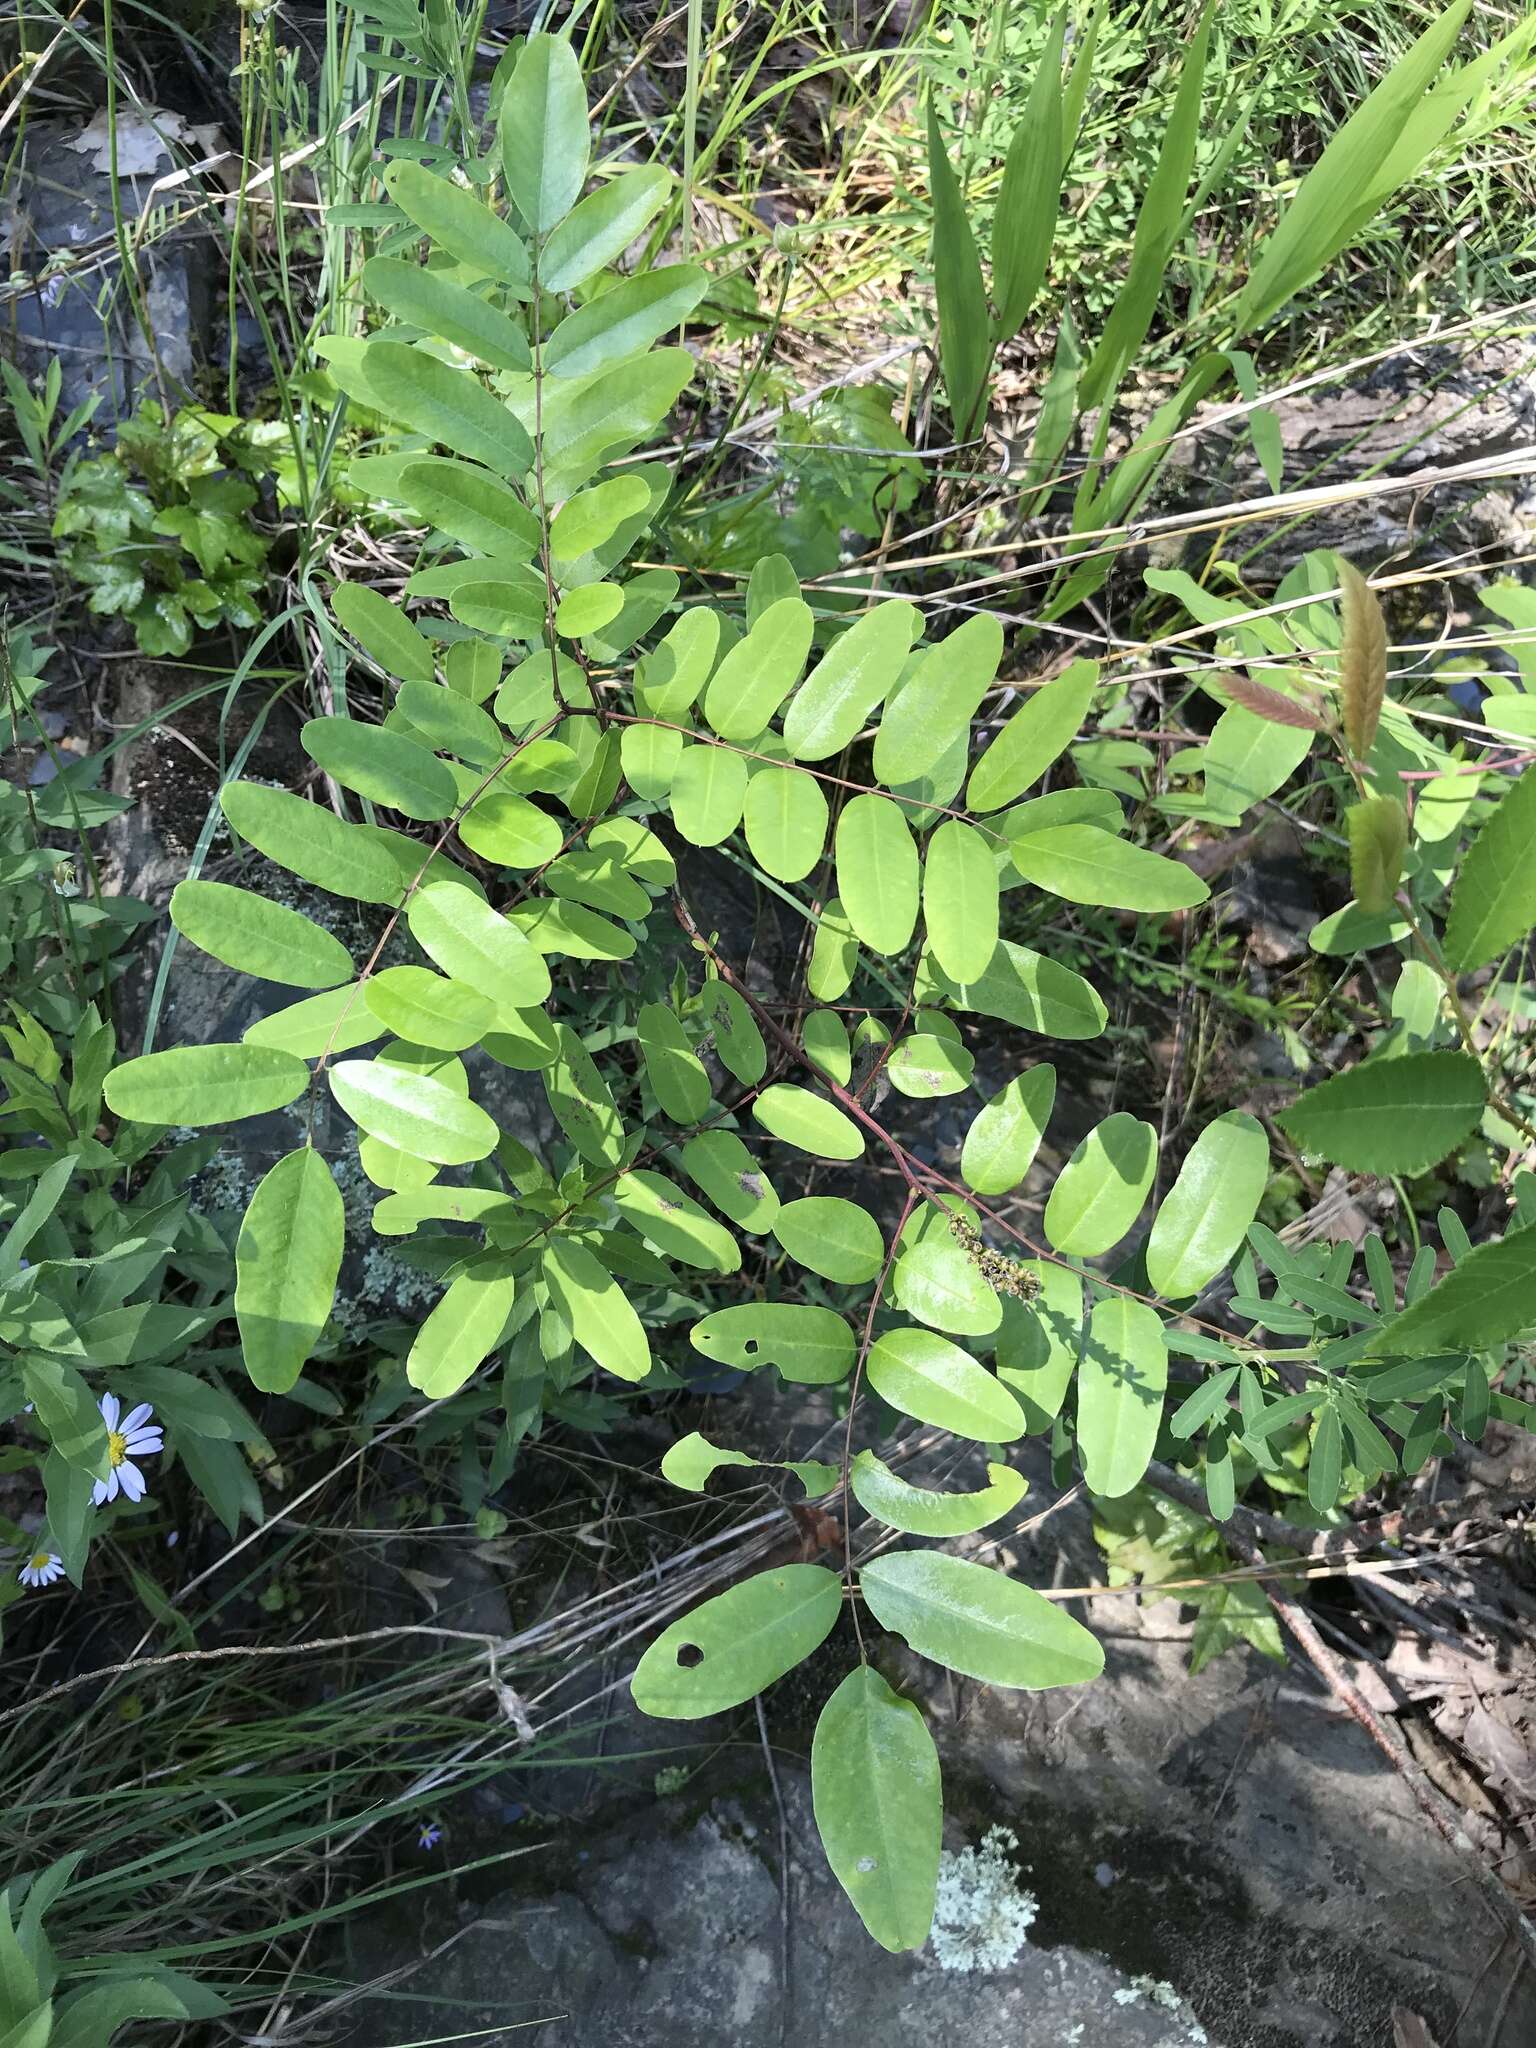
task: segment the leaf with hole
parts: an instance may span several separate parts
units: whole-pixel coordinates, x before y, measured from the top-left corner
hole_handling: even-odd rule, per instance
[[[688,1333],[693,1347],[711,1360],[745,1371],[771,1364],[787,1382],[812,1385],[835,1384],[846,1378],[855,1361],[855,1336],[847,1323],[832,1311],[815,1305],[761,1302],[718,1310],[696,1322]]]
[[[826,1567],[801,1564],[758,1573],[709,1600],[667,1628],[642,1656],[631,1682],[632,1697],[643,1712],[659,1718],[696,1720],[743,1704],[811,1655],[836,1625],[842,1602],[842,1579]]]

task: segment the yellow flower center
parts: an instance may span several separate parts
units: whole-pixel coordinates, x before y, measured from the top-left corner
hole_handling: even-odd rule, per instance
[[[127,1454],[127,1438],[121,1431],[111,1430],[108,1434],[109,1463],[115,1469],[125,1461]]]
[[[29,1563],[29,1570],[39,1571],[47,1567],[49,1560],[48,1553],[37,1553],[32,1556]]]

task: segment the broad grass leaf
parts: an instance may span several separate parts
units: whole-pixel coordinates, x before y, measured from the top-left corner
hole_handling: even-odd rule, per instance
[[[758,1573],[704,1603],[666,1629],[642,1656],[631,1681],[632,1696],[643,1712],[659,1718],[695,1720],[740,1706],[812,1654],[835,1626],[843,1603],[840,1576],[823,1566],[801,1564]]]
[[[833,1104],[810,1091],[790,1084],[778,1083],[759,1092],[752,1105],[754,1118],[773,1136],[816,1158],[844,1161],[861,1157],[865,1148],[864,1136],[856,1123]]]
[[[444,1399],[462,1387],[497,1346],[516,1298],[516,1280],[493,1262],[482,1267],[473,1265],[456,1276],[419,1328],[406,1360],[407,1381],[432,1400]]]
[[[999,932],[999,877],[990,843],[973,825],[948,817],[933,831],[924,853],[923,910],[928,942],[942,970],[956,983],[964,983],[984,973],[996,950]]]
[[[834,640],[830,649],[806,678],[789,705],[783,720],[784,741],[795,760],[823,760],[849,745],[897,681],[921,621],[916,608],[902,600],[888,600],[874,607]]]
[[[888,787],[905,786],[930,772],[956,736],[965,735],[985,693],[994,683],[1003,651],[1002,627],[991,614],[979,613],[942,641],[924,651],[884,711],[875,738],[872,760],[875,777]]]
[[[889,956],[901,952],[911,939],[918,913],[920,862],[902,807],[886,797],[862,792],[849,800],[840,814],[835,833],[837,887],[844,912],[855,933],[873,952]]]
[[[867,1607],[882,1627],[903,1638],[914,1652],[979,1682],[1032,1690],[1083,1682],[1101,1675],[1104,1654],[1097,1640],[1058,1605],[1000,1571],[937,1551],[902,1551],[875,1558],[860,1568],[860,1589]]]
[[[978,252],[961,189],[946,151],[930,95],[927,116],[928,169],[933,213],[932,257],[939,326],[940,356],[956,441],[968,441],[984,410],[992,356],[991,323]]]
[[[411,162],[397,161],[387,166],[382,179],[391,198],[442,250],[473,272],[513,290],[518,298],[531,298],[528,251],[515,230],[466,189]]]
[[[651,1353],[646,1333],[622,1286],[591,1251],[563,1236],[554,1237],[544,1253],[541,1270],[553,1301],[571,1327],[576,1342],[604,1369],[627,1381],[642,1381],[651,1369]]]
[[[1055,1068],[1042,1061],[1014,1078],[983,1107],[971,1124],[962,1145],[960,1171],[967,1186],[983,1197],[1005,1194],[1020,1183],[1031,1167],[1054,1105],[1056,1086]]]
[[[868,1212],[858,1205],[838,1197],[805,1197],[783,1204],[771,1225],[774,1237],[793,1260],[822,1277],[841,1284],[860,1285],[875,1278],[884,1262],[885,1246],[879,1226]]]
[[[1395,1059],[1366,1061],[1308,1090],[1275,1119],[1301,1151],[1355,1171],[1383,1177],[1421,1174],[1441,1161],[1476,1128],[1486,1104],[1486,1083],[1480,1063],[1466,1052],[1447,1050],[1405,1054]]]
[[[1160,856],[1089,824],[1067,824],[1010,838],[1009,855],[1018,872],[1034,885],[1074,903],[1156,913],[1191,907],[1209,899],[1208,885],[1183,862]]]
[[[867,1513],[906,1533],[938,1538],[951,1538],[977,1531],[1011,1512],[1026,1495],[1028,1481],[1009,1465],[988,1462],[988,1484],[976,1492],[940,1492],[917,1487],[900,1478],[869,1449],[855,1456],[849,1477],[854,1496]]]
[[[221,788],[220,803],[233,831],[278,865],[335,895],[370,903],[393,904],[403,892],[395,862],[358,827],[336,817],[334,813],[287,791],[248,782],[231,782]]]
[[[179,1047],[130,1059],[110,1071],[103,1086],[106,1104],[118,1118],[145,1123],[202,1127],[227,1123],[284,1108],[306,1091],[311,1077],[304,1061],[290,1052],[256,1045],[217,1043]]]
[[[1079,732],[1098,684],[1099,670],[1096,662],[1078,659],[1054,679],[1029,694],[977,762],[968,784],[967,801],[972,811],[987,813],[1011,804],[1052,765]]]
[[[820,1712],[813,1739],[811,1769],[813,1812],[828,1862],[871,1937],[891,1953],[922,1948],[932,1923],[942,1840],[942,1790],[938,1752],[918,1707],[895,1692],[878,1672],[863,1662],[845,1677]]]
[[[1036,1291],[1031,1302],[1011,1297],[1004,1300],[1004,1320],[994,1349],[998,1377],[1015,1393],[1025,1414],[1028,1434],[1047,1432],[1059,1414],[1081,1354],[1084,1334],[1083,1283],[1077,1272],[1055,1261],[1020,1261],[1021,1278],[1034,1283]]]
[[[620,172],[579,203],[551,232],[543,248],[540,267],[541,284],[550,292],[568,292],[614,262],[643,232],[665,202],[676,181],[663,167],[653,165]]]
[[[1269,1174],[1269,1146],[1262,1126],[1246,1113],[1235,1110],[1215,1119],[1201,1133],[1187,1155],[1171,1190],[1158,1208],[1146,1245],[1145,1260],[1149,1282],[1155,1291],[1174,1301],[1195,1296],[1220,1272],[1242,1244],[1263,1197]]]
[[[434,823],[450,816],[458,801],[457,785],[449,767],[421,745],[401,733],[343,717],[330,716],[308,720],[301,729],[301,744],[320,768],[342,786],[413,819]]]
[[[411,1156],[441,1165],[464,1165],[490,1155],[500,1134],[488,1113],[430,1074],[411,1072],[381,1060],[341,1062],[327,1067],[327,1080],[338,1103],[366,1133]]]
[[[591,149],[585,89],[576,56],[568,40],[545,33],[531,34],[503,91],[498,124],[500,150],[508,192],[531,233],[540,238],[549,233],[572,211],[585,181]]]
[[[751,774],[744,800],[743,823],[749,849],[760,866],[778,881],[791,882],[803,879],[819,861],[826,842],[829,814],[827,801],[815,777],[802,769],[764,765]]]
[[[1536,768],[1527,768],[1506,792],[1460,862],[1443,939],[1446,962],[1458,972],[1472,972],[1524,940],[1536,921]]]
[[[651,1242],[662,1255],[698,1269],[726,1276],[740,1269],[741,1257],[735,1238],[681,1190],[659,1173],[635,1170],[620,1176],[611,1189],[614,1204],[624,1219]]]
[[[1346,810],[1345,819],[1349,842],[1351,879],[1355,901],[1367,914],[1387,914],[1392,910],[1409,837],[1409,824],[1405,808],[1395,796],[1383,795],[1365,799]]]
[[[366,584],[340,583],[332,593],[331,607],[339,623],[354,637],[381,670],[400,681],[432,681],[435,671],[433,651],[427,639],[397,606]]]
[[[1354,759],[1363,762],[1370,753],[1380,721],[1387,675],[1387,633],[1380,605],[1374,591],[1346,557],[1335,557],[1340,584],[1342,628],[1338,677],[1344,735]]]
[[[233,885],[198,880],[181,882],[172,893],[169,909],[174,927],[204,952],[239,972],[294,987],[325,989],[349,980],[353,971],[351,955],[339,939],[302,913]]]
[[[527,373],[532,363],[528,340],[519,324],[456,280],[397,257],[373,256],[364,263],[360,275],[365,292],[398,319],[446,341],[493,368]]]
[[[428,882],[410,898],[406,913],[411,935],[443,973],[474,989],[500,1009],[522,1009],[541,1005],[551,992],[551,978],[545,960],[516,926],[470,891],[449,883]]]
[[[297,1381],[331,1314],[346,1234],[344,1203],[328,1163],[308,1144],[280,1159],[260,1181],[242,1218],[235,1249],[236,1279],[234,1306],[246,1372],[255,1386],[265,1392],[286,1393]]]
[[[498,1014],[495,1003],[467,983],[455,981],[432,970],[411,965],[401,965],[377,971],[363,986],[366,1005],[388,1030],[407,1043],[454,1053],[477,1045],[496,1025]]]
[[[1159,1314],[1146,1304],[1117,1296],[1097,1302],[1090,1317],[1089,1334],[1077,1375],[1077,1434],[1085,1484],[1091,1493],[1112,1498],[1126,1494],[1140,1482],[1154,1453],[1167,1385],[1167,1350]]]
[[[692,844],[703,847],[717,846],[735,830],[742,817],[749,781],[748,765],[743,755],[721,746],[700,742],[685,745],[673,773],[671,789],[672,817],[679,833]]]
[[[755,1235],[768,1231],[781,1203],[773,1183],[756,1158],[733,1131],[704,1131],[687,1141],[680,1154],[683,1168],[708,1199],[737,1227]]]
[[[1043,1222],[1046,1236],[1056,1250],[1070,1256],[1093,1257],[1108,1251],[1132,1229],[1151,1184],[1157,1163],[1158,1143],[1155,1127],[1125,1112],[1116,1112],[1089,1132],[1058,1176],[1047,1201]]]
[[[747,743],[763,733],[782,702],[799,681],[812,639],[815,615],[798,595],[783,597],[769,607],[741,640],[725,654],[709,683],[702,706],[706,720],[724,740]]]
[[[1024,1434],[1024,1415],[1012,1393],[989,1371],[957,1345],[931,1331],[909,1326],[888,1331],[872,1345],[865,1366],[870,1385],[891,1407],[918,1420],[982,1443],[1009,1442]]]
[[[1001,941],[984,973],[972,982],[956,983],[939,971],[936,978],[953,1007],[997,1018],[1043,1035],[1069,1041],[1097,1037],[1105,1028],[1108,1013],[1102,1000],[1087,981],[1055,960],[1006,940]]]
[[[636,1032],[647,1075],[662,1112],[676,1123],[697,1124],[708,1112],[712,1096],[709,1077],[677,1015],[665,1004],[653,1003],[641,1006],[636,1022]]]
[[[1062,8],[1051,25],[1028,97],[1009,146],[992,227],[992,287],[998,336],[1005,341],[1019,332],[1042,285],[1055,232],[1065,153],[1062,114],[1062,59],[1067,10]]]
[[[518,556],[530,560],[539,543],[538,520],[509,486],[482,469],[450,458],[415,456],[407,462],[400,472],[400,492],[404,503],[450,538],[489,557]]]
[[[589,299],[562,320],[540,351],[544,370],[562,376],[585,376],[648,348],[664,334],[681,326],[703,297],[709,283],[706,274],[695,265],[675,264],[634,275]]]
[[[386,412],[416,432],[471,460],[480,462],[497,475],[522,477],[533,465],[533,449],[527,433],[512,412],[467,370],[453,367],[436,356],[396,341],[377,339],[367,343],[365,364],[368,381]]]
[[[849,1325],[832,1311],[812,1304],[763,1303],[744,1304],[711,1313],[694,1324],[689,1332],[692,1347],[711,1360],[746,1371],[771,1364],[786,1381],[798,1384],[837,1384],[846,1378],[855,1361],[856,1341]]]

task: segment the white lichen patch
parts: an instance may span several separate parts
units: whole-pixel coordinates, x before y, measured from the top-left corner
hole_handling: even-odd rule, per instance
[[[992,1826],[978,1847],[941,1855],[930,1946],[934,1958],[941,1968],[962,1973],[999,1971],[1010,1966],[1025,1945],[1028,1929],[1038,1915],[1038,1903],[1034,1895],[1021,1889],[1011,1853],[1019,1847],[1017,1837],[1006,1827]]]
[[[1179,2030],[1163,2037],[1156,2048],[1208,2048],[1209,2038],[1191,2008],[1170,1983],[1143,1974],[1132,1979],[1129,1985],[1113,1992],[1114,2003],[1123,2006],[1139,2005],[1144,2002],[1167,2012],[1177,2023]]]

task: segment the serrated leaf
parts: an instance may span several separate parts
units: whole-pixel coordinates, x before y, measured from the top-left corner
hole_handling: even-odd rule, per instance
[[[788,1084],[775,1084],[759,1092],[752,1105],[754,1118],[775,1137],[814,1157],[837,1160],[850,1160],[863,1155],[865,1142],[859,1126],[832,1103],[806,1089]]]
[[[876,606],[836,639],[796,693],[782,721],[785,743],[795,760],[821,760],[840,751],[852,741],[897,680],[920,623],[920,614],[903,600],[889,600]]]
[[[1054,1067],[1043,1061],[1014,1078],[985,1105],[971,1124],[962,1146],[960,1172],[967,1186],[982,1197],[1006,1194],[1025,1177],[1036,1155],[1054,1104],[1057,1080]]]
[[[644,1380],[651,1368],[651,1353],[645,1330],[621,1285],[591,1251],[563,1236],[556,1236],[544,1251],[541,1270],[552,1300],[570,1326],[575,1340],[599,1365],[619,1378],[631,1381]]]
[[[862,1663],[846,1676],[821,1711],[814,1734],[811,1761],[813,1810],[828,1862],[870,1935],[890,1953],[922,1947],[932,1923],[942,1837],[942,1796],[937,1749],[917,1706],[897,1695],[879,1673]]]
[[[995,1443],[1009,1442],[1024,1434],[1024,1415],[1013,1395],[995,1376],[956,1345],[928,1330],[905,1326],[887,1332],[869,1349],[865,1373],[873,1390],[900,1412],[975,1441]]]
[[[409,900],[406,915],[412,936],[444,974],[480,993],[499,1009],[525,1009],[542,1004],[551,992],[551,978],[543,957],[514,924],[470,891],[449,883],[428,882]]]
[[[748,846],[759,865],[778,881],[793,882],[804,878],[815,867],[825,847],[829,817],[828,803],[815,777],[804,770],[765,765],[752,773],[745,793],[743,819]]]
[[[1028,1483],[1022,1475],[1006,1464],[987,1463],[988,1484],[976,1493],[943,1493],[913,1486],[891,1471],[872,1451],[863,1450],[854,1458],[849,1479],[854,1496],[869,1514],[906,1533],[938,1538],[952,1538],[979,1530],[1012,1511],[1024,1497]]]
[[[350,953],[338,938],[301,913],[234,885],[197,880],[178,883],[169,903],[171,919],[177,930],[207,954],[241,973],[295,987],[326,989],[349,980],[354,969]]]
[[[1447,1050],[1405,1054],[1397,1058],[1364,1062],[1306,1092],[1275,1120],[1302,1151],[1356,1171],[1383,1177],[1420,1174],[1438,1163],[1475,1129],[1486,1103],[1486,1083],[1480,1063],[1468,1053]]]
[[[877,953],[889,956],[901,952],[911,939],[918,911],[920,861],[902,808],[887,797],[862,792],[849,800],[840,814],[835,833],[837,889],[847,920],[861,941]]]
[[[1536,1324],[1536,1237],[1528,1226],[1510,1231],[1505,1237],[1474,1247],[1433,1288],[1371,1334],[1365,1357],[1430,1357],[1443,1352],[1462,1355],[1504,1342]]]
[[[1152,1182],[1159,1150],[1155,1127],[1124,1112],[1116,1112],[1088,1133],[1059,1175],[1048,1198],[1043,1220],[1046,1236],[1057,1251],[1079,1257],[1096,1257],[1118,1243],[1134,1225]]]
[[[770,1225],[774,1236],[791,1259],[822,1277],[843,1284],[861,1284],[876,1277],[884,1262],[885,1246],[879,1226],[866,1210],[854,1203],[835,1197],[806,1197],[784,1204]]]
[[[855,1361],[855,1336],[847,1323],[832,1311],[815,1305],[761,1302],[716,1311],[692,1325],[689,1335],[692,1347],[713,1360],[746,1371],[772,1364],[785,1380],[798,1384],[836,1384],[846,1378]]]
[[[860,1568],[860,1592],[880,1626],[902,1637],[917,1654],[984,1683],[1032,1690],[1087,1681],[1103,1672],[1103,1650],[1095,1638],[1060,1607],[1000,1571],[936,1551],[904,1551],[877,1557]]]
[[[470,1267],[456,1276],[418,1330],[406,1360],[406,1377],[410,1384],[432,1400],[444,1399],[466,1383],[497,1345],[515,1301],[516,1285],[513,1277],[493,1264]]]
[[[978,760],[967,789],[967,803],[973,812],[991,812],[1013,802],[1051,766],[1080,730],[1098,684],[1099,672],[1096,662],[1081,660],[1073,662],[1062,674],[1030,694]]]
[[[915,782],[933,769],[956,736],[967,736],[978,705],[995,680],[1003,649],[1002,627],[992,615],[980,612],[944,640],[922,652],[910,674],[884,710],[875,739],[872,760],[875,777],[889,788]]]
[[[403,892],[395,862],[359,828],[287,791],[247,782],[226,783],[220,792],[220,803],[234,831],[281,867],[334,894],[364,902],[393,904]]]
[[[311,1146],[304,1146],[278,1161],[258,1184],[241,1222],[235,1250],[236,1276],[234,1307],[246,1370],[254,1385],[265,1392],[285,1393],[296,1383],[331,1314],[344,1246],[346,1210],[329,1165]]]
[[[430,642],[399,608],[370,586],[342,582],[332,593],[331,605],[337,620],[385,673],[401,681],[432,681],[436,669]]]
[[[1113,1498],[1129,1492],[1142,1478],[1155,1449],[1167,1383],[1167,1349],[1159,1316],[1149,1305],[1116,1295],[1095,1304],[1077,1380],[1077,1432],[1085,1484],[1092,1493]]]
[[[923,907],[928,942],[943,972],[957,984],[983,975],[996,950],[999,932],[999,877],[990,844],[976,828],[957,819],[944,819],[929,838],[924,860]]]
[[[1019,873],[1036,886],[1075,903],[1145,912],[1164,912],[1196,905],[1209,899],[1208,885],[1182,862],[1160,856],[1089,824],[1070,824],[1009,838],[1009,855]]]
[[[1002,1321],[1002,1304],[967,1252],[953,1239],[936,1236],[925,1237],[898,1257],[890,1279],[896,1301],[905,1312],[933,1328],[960,1335],[985,1336],[996,1330]]]
[[[758,1573],[706,1602],[672,1625],[644,1652],[630,1684],[635,1701],[642,1711],[658,1718],[697,1719],[741,1705],[807,1658],[831,1632],[842,1608],[842,1583],[838,1574],[818,1565],[792,1565]]]
[[[503,91],[498,125],[499,143],[508,192],[532,234],[543,237],[565,219],[579,198],[589,164],[590,138],[585,89],[575,54],[568,40],[545,33],[531,34]]]
[[[104,1087],[105,1102],[116,1116],[149,1124],[206,1126],[222,1124],[284,1108],[307,1090],[311,1078],[305,1062],[290,1052],[244,1043],[184,1046],[128,1060],[108,1073]]]
[[[328,1082],[339,1104],[366,1133],[411,1156],[441,1165],[464,1165],[485,1157],[494,1149],[500,1133],[486,1112],[431,1075],[412,1072],[382,1061],[344,1061],[326,1068]]]
[[[1144,1252],[1148,1277],[1153,1290],[1173,1300],[1196,1296],[1218,1274],[1240,1247],[1261,1203],[1269,1176],[1269,1146],[1262,1127],[1251,1115],[1234,1111],[1215,1119],[1198,1137],[1154,1219]]]

